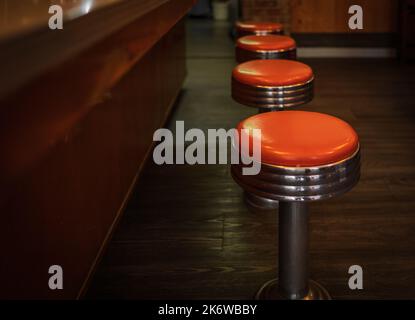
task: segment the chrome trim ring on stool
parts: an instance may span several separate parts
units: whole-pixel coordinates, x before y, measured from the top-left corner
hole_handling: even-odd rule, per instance
[[[279,59],[296,60],[297,58],[297,52],[296,48],[292,48],[287,50],[273,50],[275,51],[259,50],[251,51],[242,49],[238,47],[235,48],[236,62],[241,63],[252,60],[275,60]]]
[[[279,258],[278,279],[270,280],[260,288],[255,297],[257,299],[273,300],[278,299],[330,299],[328,292],[318,283],[309,279],[308,238],[309,202],[327,199],[346,193],[358,183],[360,176],[360,149],[357,134],[347,123],[331,116],[310,112],[298,112],[288,111],[280,113],[268,113],[251,117],[238,124],[238,130],[246,128],[263,130],[261,141],[266,144],[260,147],[263,153],[259,175],[251,176],[241,174],[244,165],[232,164],[231,173],[234,180],[245,192],[257,197],[279,201],[278,217],[279,221]],[[288,135],[285,139],[282,135],[283,131]],[[323,143],[319,143],[324,137],[328,137]],[[251,139],[257,138],[249,133]],[[278,166],[274,163],[286,163]],[[248,152],[249,148],[240,154]],[[295,132],[300,133],[296,137]]]
[[[284,59],[289,60],[296,60],[297,56],[296,44],[295,40],[287,36],[275,35],[267,35],[263,36],[247,36],[239,38],[236,43],[235,50],[236,61],[239,63],[254,60]]]
[[[328,199],[345,193],[354,187],[360,178],[360,147],[351,157],[340,162],[328,165],[316,167],[300,167],[296,168],[270,165],[262,163],[260,174],[253,176],[243,176],[242,171],[243,165],[239,164],[232,165],[231,172],[234,179],[243,189],[257,196],[278,201],[315,201]]]
[[[282,86],[253,86],[242,83],[232,77],[232,98],[239,103],[248,106],[258,108],[260,112],[282,110],[300,106],[313,100],[314,94],[314,77],[309,80],[308,82],[294,85]]]

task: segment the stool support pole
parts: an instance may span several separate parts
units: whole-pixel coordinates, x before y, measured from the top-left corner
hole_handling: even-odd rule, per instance
[[[307,296],[309,291],[308,252],[308,233],[309,215],[308,204],[304,202],[287,202],[281,201],[279,204],[279,275],[278,288],[281,295],[288,299],[301,299]]]

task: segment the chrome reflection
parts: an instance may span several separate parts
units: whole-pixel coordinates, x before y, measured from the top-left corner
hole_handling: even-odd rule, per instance
[[[231,165],[231,173],[235,181],[247,192],[263,198],[281,201],[313,201],[331,198],[344,193],[353,188],[359,180],[360,176],[360,146],[355,153],[349,158],[339,162],[327,165],[315,167],[287,167],[261,164],[261,171],[259,175],[255,176],[246,176],[242,175],[242,169],[243,165]]]
[[[287,86],[269,87],[248,85],[240,82],[234,78],[232,78],[232,98],[236,101],[244,105],[262,109],[283,109],[295,107],[305,104],[313,100],[314,94],[314,77],[305,83]]]
[[[268,51],[262,50],[248,50],[240,47],[236,47],[235,50],[236,61],[239,63],[242,63],[253,60],[276,60],[280,59],[291,60],[297,60],[297,52],[296,48],[291,48],[279,50],[272,50]]]

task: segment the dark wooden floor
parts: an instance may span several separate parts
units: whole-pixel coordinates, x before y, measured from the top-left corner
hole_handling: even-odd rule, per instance
[[[315,70],[317,82],[315,100],[301,109],[328,113],[348,121],[359,132],[363,153],[362,177],[358,186],[346,195],[333,200],[312,204],[311,227],[311,277],[326,286],[335,299],[398,298],[415,299],[415,68],[386,60],[322,60],[306,60]],[[176,299],[249,299],[262,283],[276,275],[277,259],[277,213],[257,214],[249,212],[243,202],[240,190],[230,177],[228,165],[196,166],[157,166],[149,162],[137,186],[130,203],[91,285],[86,298]],[[252,109],[234,103],[230,97],[230,73],[234,64],[232,43],[227,36],[226,26],[219,24],[214,27],[203,21],[193,21],[189,26],[189,74],[184,92],[172,120],[184,120],[187,128],[231,128],[241,119],[256,112]],[[356,292],[348,289],[348,267],[356,263],[364,268],[364,290]]]

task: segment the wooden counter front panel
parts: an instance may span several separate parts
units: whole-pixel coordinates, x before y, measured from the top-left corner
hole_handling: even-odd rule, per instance
[[[4,171],[7,166],[2,167],[3,172],[10,172],[9,176],[2,177],[1,217],[2,221],[1,232],[0,298],[48,298],[52,299],[77,298],[119,216],[135,178],[151,148],[153,132],[163,125],[180,90],[185,76],[185,27],[183,20],[178,23],[164,36],[135,64],[120,74],[116,85],[106,92],[102,99],[88,107],[81,117],[64,116],[58,125],[71,124],[62,136],[50,141],[47,149],[41,148],[42,152],[30,153],[33,148],[27,144],[27,160],[15,170]],[[39,91],[48,91],[47,77],[41,81],[3,102],[1,107],[8,108],[21,102],[20,95],[29,94],[33,104],[27,106],[36,119],[36,107],[42,114],[45,109],[37,99]],[[62,99],[74,100],[72,95],[80,95],[76,81],[82,81],[83,74],[89,70],[76,70],[67,78],[61,74],[65,95]],[[64,273],[63,290],[49,290],[48,285],[48,268],[52,265],[61,265]],[[3,109],[3,113],[10,121],[24,118]],[[49,106],[51,112],[66,103],[54,100]],[[10,124],[10,128],[25,130],[25,121]],[[92,82],[89,87],[84,88],[85,92],[100,85]],[[98,45],[95,53],[97,60],[101,57]],[[3,140],[1,147],[7,149],[7,141]],[[111,61],[116,64],[119,58],[115,55]],[[166,14],[173,12],[171,8],[164,8]],[[129,50],[140,52],[140,47]],[[55,88],[51,82],[49,88]],[[187,1],[188,8],[191,1]]]

